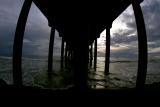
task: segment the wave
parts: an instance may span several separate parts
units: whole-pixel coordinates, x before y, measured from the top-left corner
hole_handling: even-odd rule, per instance
[[[0,56],[0,59],[12,59],[12,57],[6,56]]]

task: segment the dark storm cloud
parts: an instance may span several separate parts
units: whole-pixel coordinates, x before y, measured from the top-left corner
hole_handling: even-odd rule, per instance
[[[37,8],[35,5],[32,5],[32,8],[29,14],[29,16],[26,27],[24,38],[24,44],[23,55],[26,56],[47,56],[50,31],[47,20]],[[11,56],[12,54],[12,50],[14,35],[19,14],[24,0],[0,0],[0,55],[4,55]],[[136,25],[134,15],[132,8],[129,8],[127,12],[125,12],[118,18],[115,20],[119,20],[126,25],[127,29],[124,29],[126,30],[120,28],[113,33],[111,40],[111,46],[113,50],[111,52],[112,56],[118,57],[119,56],[128,57],[137,55],[137,42]],[[149,53],[160,53],[160,29],[159,31],[160,25],[160,0],[143,0],[145,1],[141,4],[145,21],[146,25],[147,35],[148,37]],[[58,33],[56,31],[56,39],[54,51],[55,49],[56,55],[60,53],[61,38],[58,37]],[[104,55],[104,50],[103,48],[102,50],[103,52],[99,52],[100,56]],[[103,44],[104,46],[105,42],[103,39],[102,46]]]
[[[22,4],[22,0],[0,0],[0,56],[11,56],[12,54],[13,37],[14,36],[15,28],[16,23],[18,18],[17,18],[20,11],[21,6]]]
[[[160,0],[156,0],[152,1],[150,0],[146,0],[146,2],[142,5],[142,9],[144,14],[144,17],[146,25],[147,34],[148,38],[149,54],[154,54],[152,55],[159,54],[160,56],[160,29],[159,31],[160,25],[159,21],[160,19]]]
[[[146,26],[148,37],[148,41],[150,42],[160,40],[160,35],[159,37],[160,33],[160,29],[159,31],[160,25],[159,21],[160,19],[160,1],[158,0],[154,0],[154,2],[149,1],[145,3],[147,4],[143,6],[144,18],[145,18]]]
[[[114,37],[112,39],[111,43],[112,45],[117,44],[123,43],[130,44],[130,42],[136,41],[137,39],[136,35],[133,33],[136,31],[132,30],[129,30],[121,32],[116,32],[114,33]]]
[[[49,29],[47,20],[37,8],[33,3],[28,17],[24,37],[23,51],[23,55],[24,57],[39,56],[47,56],[49,39],[50,33],[50,27]],[[0,42],[0,55],[7,56],[12,56],[12,51],[14,36],[16,26],[18,19],[24,0],[0,0]],[[56,54],[60,53],[58,49],[60,48],[60,43],[61,39],[58,37],[58,33],[56,31],[56,38],[55,36],[56,41],[55,44],[55,48]]]
[[[120,55],[121,56],[130,55],[135,56],[131,54],[133,54],[137,55],[137,48],[132,46],[137,44],[137,36],[135,19],[133,10],[131,9],[133,8],[129,8],[128,11],[123,13],[120,17],[116,19],[119,20],[126,25],[127,29],[125,30],[120,28],[113,33],[113,36],[111,40],[111,44],[113,48],[112,52],[112,56],[116,56]],[[144,1],[141,5],[145,21],[147,34],[148,39],[149,53],[150,54],[156,54],[160,53],[160,29],[159,31],[160,25],[159,21],[160,19],[160,0],[144,0]],[[124,46],[127,45],[128,47],[128,49]],[[119,48],[118,50],[114,50],[115,47],[115,49]]]

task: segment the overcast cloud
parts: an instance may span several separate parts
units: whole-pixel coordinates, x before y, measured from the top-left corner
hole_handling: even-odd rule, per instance
[[[128,9],[122,13],[114,22],[111,31],[111,55],[112,57],[123,58],[129,58],[131,57],[136,59],[137,57],[137,36],[136,25],[134,15],[134,13],[131,6]],[[48,53],[48,47],[50,31],[47,20],[37,8],[33,3],[32,6],[27,23],[26,29],[25,32],[24,41],[23,56],[26,57],[46,57]],[[12,51],[13,41],[16,25],[18,18],[23,2],[23,0],[0,0],[0,52],[0,56],[10,56],[12,55]],[[160,0],[143,0],[145,1],[141,4],[144,16],[146,27],[148,39],[149,51],[149,56],[154,57],[159,57],[160,51],[160,29],[159,31],[160,25],[159,21],[160,19]],[[98,55],[100,56],[104,56],[105,45],[105,33],[102,33],[101,38],[100,40],[99,38]],[[60,52],[61,39],[62,38],[58,37],[58,32],[56,32],[56,41],[54,51],[55,49],[55,55],[58,55]]]
[[[134,14],[132,7],[133,6],[129,6],[113,23],[111,31],[111,56],[114,57],[120,58],[124,58],[128,57],[129,58],[133,58],[137,59],[138,48],[137,36],[137,32]],[[159,57],[160,53],[160,32],[159,27],[160,29],[160,23],[158,22],[160,19],[160,0],[144,0],[144,1],[141,5],[145,21],[147,34],[148,39],[148,43],[149,49],[148,47],[149,53],[149,58],[155,58]],[[100,40],[103,44],[103,47],[102,45],[98,45],[102,48],[99,48],[100,54],[100,56],[104,56],[104,52],[105,48],[104,46],[105,42],[105,39],[100,39],[99,42]],[[103,33],[102,32],[101,37],[105,38],[105,33]],[[120,25],[122,26],[119,26]]]

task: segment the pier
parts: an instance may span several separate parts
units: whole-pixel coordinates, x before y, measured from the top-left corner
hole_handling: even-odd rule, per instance
[[[95,1],[97,0],[87,2],[82,0],[74,1],[50,0],[25,0],[18,20],[14,41],[13,48],[13,73],[14,85],[18,87],[23,86],[22,75],[22,51],[24,32],[27,19],[30,8],[33,2],[48,20],[48,26],[51,27],[51,32],[50,37],[48,57],[48,76],[53,72],[54,65],[52,67],[54,50],[53,51],[55,30],[57,30],[61,39],[62,37],[61,50],[61,68],[69,67],[74,73],[74,88],[76,91],[85,92],[89,89],[87,81],[88,81],[88,70],[89,66],[95,70],[96,70],[97,58],[97,38],[99,38],[102,31],[106,30],[106,43],[105,62],[104,75],[109,75],[110,51],[110,29],[113,21],[130,5],[132,5],[134,10],[137,28],[138,34],[138,49],[139,54],[138,59],[138,69],[136,85],[136,89],[143,90],[145,83],[146,76],[147,70],[147,59],[148,55],[147,46],[147,39],[145,27],[142,10],[141,9],[140,4],[143,0],[119,0],[99,1]]]

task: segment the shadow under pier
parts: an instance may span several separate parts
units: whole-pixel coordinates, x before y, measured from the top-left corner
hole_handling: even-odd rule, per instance
[[[61,58],[61,67],[64,67],[63,63],[71,65],[71,69],[74,73],[73,81],[75,90],[85,92],[88,90],[88,82],[87,84],[88,76],[88,68],[89,62],[91,66],[91,60],[93,56],[89,50],[89,45],[95,43],[94,48],[94,68],[96,71],[97,55],[97,38],[99,38],[101,32],[106,29],[106,45],[105,68],[105,72],[104,70],[105,75],[109,74],[110,47],[110,29],[114,20],[131,4],[132,4],[134,11],[136,19],[137,28],[138,34],[138,39],[139,45],[138,43],[139,53],[138,69],[137,80],[137,85],[136,87],[140,90],[144,88],[147,69],[147,39],[144,22],[143,15],[141,9],[140,4],[143,0],[111,0],[106,2],[98,1],[94,1],[86,2],[82,0],[75,1],[49,0],[25,0],[18,21],[14,40],[13,53],[13,77],[15,86],[23,86],[22,77],[22,49],[24,32],[27,18],[30,8],[32,1],[33,1],[47,19],[48,20],[48,24],[51,28],[51,33],[49,46],[48,63],[48,76],[52,71],[52,56],[54,52],[53,48],[54,42],[54,34],[55,28],[59,33],[60,37],[62,37]],[[67,59],[71,59],[71,63],[67,63]],[[68,50],[65,51],[65,46],[69,46]],[[67,55],[68,51],[71,55]],[[66,45],[63,44],[66,43]]]

